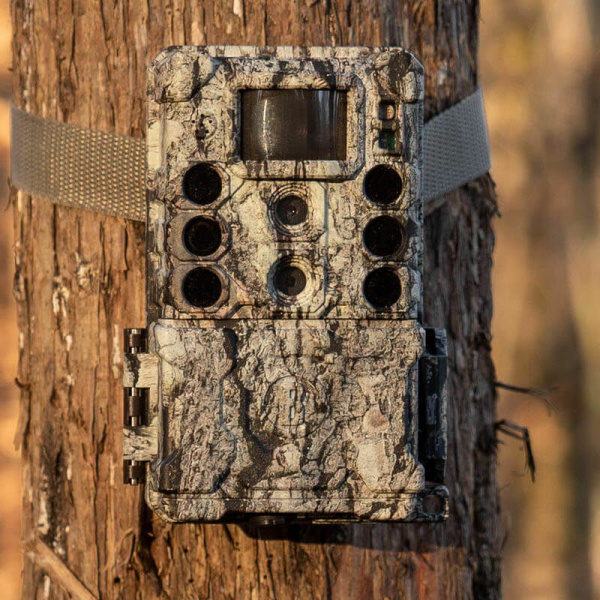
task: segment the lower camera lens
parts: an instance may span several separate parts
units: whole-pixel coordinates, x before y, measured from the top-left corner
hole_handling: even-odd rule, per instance
[[[404,238],[403,226],[396,218],[384,215],[376,217],[367,223],[363,233],[363,241],[366,247],[373,255],[381,257],[392,255],[399,251],[403,244]]]
[[[366,299],[370,305],[377,309],[384,309],[389,308],[400,299],[401,289],[400,279],[395,271],[386,267],[382,267],[370,272],[365,279],[363,286],[363,292]]]
[[[196,217],[187,222],[183,231],[183,240],[186,247],[191,253],[197,256],[208,256],[215,253],[221,245],[222,237],[221,227],[218,221],[214,219],[205,217]]]
[[[305,273],[300,268],[296,266],[284,263],[277,266],[274,274],[273,281],[275,287],[278,292],[287,296],[297,296],[305,289],[307,281]]]
[[[275,210],[277,217],[282,224],[289,226],[293,226],[301,224],[306,220],[308,213],[308,205],[304,199],[295,195],[290,195],[278,200],[275,206]]]
[[[192,305],[199,308],[207,308],[215,304],[220,298],[222,291],[222,284],[220,279],[216,273],[210,269],[199,267],[188,272],[183,281],[182,290],[185,299]]]

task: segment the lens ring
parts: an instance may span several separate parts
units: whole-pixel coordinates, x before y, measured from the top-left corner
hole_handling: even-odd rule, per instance
[[[183,192],[186,198],[195,204],[204,206],[212,203],[220,197],[222,190],[222,181],[219,172],[209,164],[203,163],[198,163],[189,168],[186,172],[183,179]]]
[[[198,267],[189,271],[185,276],[182,283],[182,294],[188,303],[197,308],[201,308],[206,309],[216,304],[222,295],[222,290],[223,286],[220,277],[213,270],[203,267]]]
[[[307,279],[303,270],[299,267],[292,264],[281,263],[276,268],[273,277],[273,282],[277,292],[289,297],[296,297],[302,293],[306,287]]]
[[[293,255],[285,255],[279,259],[271,266],[268,276],[268,288],[271,295],[277,304],[284,307],[296,307],[303,304],[311,298],[317,284],[310,262],[301,256]]]
[[[282,185],[273,190],[268,200],[268,217],[279,238],[305,239],[316,234],[318,230],[313,220],[313,197],[310,190],[304,185],[293,183]]]
[[[404,244],[405,238],[405,230],[403,225],[397,218],[387,215],[380,215],[370,220],[365,227],[363,233],[363,242],[367,250],[375,256],[380,257],[392,256],[401,250]]]
[[[363,293],[365,298],[370,305],[377,310],[389,309],[399,300],[401,293],[401,285],[400,280],[396,272],[392,269],[388,267],[381,267],[370,272],[366,277],[363,284]]]
[[[285,226],[292,227],[300,225],[306,221],[309,212],[308,205],[305,199],[296,194],[289,194],[276,201],[274,209],[278,221]]]
[[[399,173],[391,167],[384,165],[377,165],[370,170],[366,175],[364,181],[364,191],[365,195],[371,202],[381,205],[389,205],[398,199],[402,193],[403,185],[402,179]]]
[[[182,234],[184,244],[188,251],[197,256],[205,257],[213,254],[220,248],[222,241],[222,231],[220,222],[213,218],[200,216],[190,219],[185,225]]]

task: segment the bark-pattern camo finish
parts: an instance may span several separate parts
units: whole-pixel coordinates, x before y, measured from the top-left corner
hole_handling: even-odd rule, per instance
[[[412,55],[400,49],[324,48],[187,47],[164,50],[149,68],[148,107],[149,270],[152,274],[148,298],[151,320],[159,318],[321,318],[418,318],[421,303],[422,211],[420,194],[423,105],[423,69]],[[277,88],[347,89],[347,161],[242,161],[239,155],[240,89],[268,89]],[[382,262],[365,250],[361,234],[368,220],[381,214],[396,215],[404,225],[404,251]],[[185,220],[200,215],[218,217],[226,230],[220,250],[201,262],[182,244],[181,229]],[[206,310],[192,307],[181,293],[181,282],[187,271],[202,262],[213,265],[224,281],[221,300]],[[398,272],[402,288],[400,300],[385,313],[372,309],[362,295],[362,282],[369,271],[384,262]],[[186,169],[199,162],[210,162],[222,176],[222,195],[210,206],[200,207],[184,197],[182,183]],[[402,195],[387,207],[378,207],[366,199],[363,189],[364,176],[374,165],[391,165],[402,175]],[[307,288],[295,301],[279,302],[269,276],[276,259],[292,254],[309,277]],[[291,233],[272,220],[272,206],[284,194],[306,197],[309,207],[308,221]],[[379,131],[386,126],[395,130],[397,149],[390,152],[379,147]],[[384,124],[380,117],[382,99],[395,102],[395,115]]]
[[[216,521],[267,513],[335,520],[433,520],[446,517],[446,489],[426,485],[424,467],[418,460],[419,362],[425,351],[425,333],[419,322],[422,298],[422,211],[420,193],[423,71],[411,54],[399,49],[325,48],[177,47],[163,51],[150,67],[148,87],[148,354],[125,355],[125,386],[148,388],[147,425],[125,429],[124,459],[149,462],[146,501],[169,521]],[[336,89],[347,91],[346,161],[242,161],[240,157],[240,89]],[[404,228],[402,250],[383,261],[365,250],[361,233],[369,219],[384,214],[397,216]],[[181,183],[187,170],[196,163],[209,163],[221,174],[221,196],[208,206],[198,206],[185,197]],[[197,215],[219,219],[222,235],[221,247],[205,259],[194,256],[182,242],[185,224]],[[401,285],[400,298],[387,310],[376,310],[364,298],[362,286],[367,273],[384,265],[396,271]],[[210,267],[222,283],[222,294],[210,309],[195,308],[186,299],[181,287],[187,273],[198,266]],[[372,167],[390,165],[402,176],[402,192],[397,200],[383,208],[365,198],[364,177]],[[307,273],[306,289],[299,296],[282,298],[273,285],[273,265],[284,257]],[[308,205],[308,219],[299,228],[282,227],[274,215],[273,204],[285,195],[300,195]],[[380,147],[379,132],[384,126],[395,132],[395,147]],[[422,500],[435,494],[443,503],[428,513]],[[382,121],[382,100],[394,105],[390,118]]]

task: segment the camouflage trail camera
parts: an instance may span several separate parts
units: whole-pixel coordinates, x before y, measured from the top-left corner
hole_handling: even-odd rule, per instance
[[[421,140],[423,124],[423,70],[415,58],[401,49],[331,48],[178,47],[164,50],[149,68],[147,149],[148,225],[147,328],[126,330],[124,463],[127,483],[146,483],[147,503],[168,521],[266,520],[357,521],[410,521],[443,519],[447,513],[447,492],[443,485],[446,450],[444,383],[446,350],[445,331],[422,327],[422,265]]]

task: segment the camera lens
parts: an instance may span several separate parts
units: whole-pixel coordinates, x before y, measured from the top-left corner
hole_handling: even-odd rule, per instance
[[[221,280],[215,272],[206,268],[199,267],[188,272],[183,281],[182,288],[183,295],[190,304],[199,308],[206,308],[212,306],[219,300],[222,290]]]
[[[284,263],[277,266],[274,275],[273,282],[277,291],[287,296],[297,296],[305,289],[307,281],[305,274],[299,267]]]
[[[403,227],[399,220],[390,216],[383,215],[376,217],[368,222],[363,233],[363,242],[366,248],[374,255],[379,257],[390,256],[397,252],[402,246],[404,239],[404,234]]]
[[[364,184],[364,193],[371,202],[382,205],[387,205],[395,201],[400,195],[402,191],[402,180],[397,171],[390,167],[383,165],[378,165],[370,170],[365,177]]]
[[[221,228],[219,222],[215,219],[204,217],[196,217],[187,222],[183,230],[183,240],[186,247],[191,253],[197,256],[208,256],[217,251],[221,244],[222,238]]]
[[[363,286],[363,292],[366,299],[375,309],[385,309],[391,307],[400,298],[401,286],[398,276],[391,268],[383,267],[370,272],[365,279]]]
[[[280,199],[276,204],[275,207],[276,216],[281,223],[288,226],[293,226],[301,224],[306,220],[308,213],[308,205],[304,199],[295,195],[291,195]]]
[[[211,203],[218,199],[222,190],[222,185],[221,178],[217,170],[210,165],[203,163],[199,163],[188,169],[184,176],[183,183],[183,191],[186,197],[191,201],[199,205],[206,205]]]

